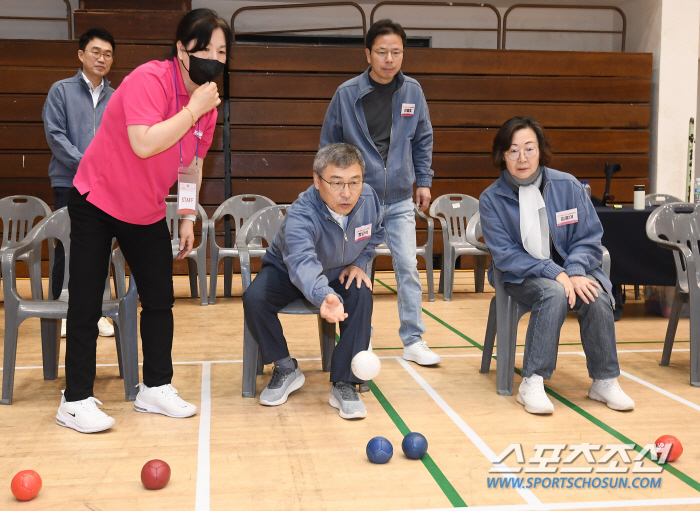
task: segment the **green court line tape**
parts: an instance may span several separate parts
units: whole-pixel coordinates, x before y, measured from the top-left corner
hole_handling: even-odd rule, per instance
[[[573,403],[545,385],[546,392],[569,408],[622,442],[628,444],[633,444],[636,451],[641,453],[643,446],[635,442],[594,416]],[[700,492],[700,483],[686,474],[669,464],[660,464],[652,459],[650,453],[646,453],[645,457],[654,463],[662,467],[668,472],[675,476],[695,490]],[[431,313],[423,309],[424,312],[439,323],[482,350],[483,346],[477,343],[450,325]],[[375,280],[395,293],[394,289],[377,279]],[[513,368],[518,375],[522,375],[520,369]]]
[[[421,460],[424,465],[450,502],[453,507],[468,507],[467,505],[453,486],[428,453],[426,453]],[[373,381],[369,381],[368,384],[372,392],[387,414],[392,420],[403,436],[405,436],[411,432],[411,431],[377,386]]]

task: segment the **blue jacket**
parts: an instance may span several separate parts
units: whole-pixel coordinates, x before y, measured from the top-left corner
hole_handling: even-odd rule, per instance
[[[609,296],[612,297],[611,283],[602,270],[602,225],[591,202],[582,186],[572,175],[545,167],[543,173],[543,194],[551,236],[555,248],[565,262],[563,268],[550,259],[539,260],[531,256],[522,246],[518,195],[508,186],[503,175],[481,194],[479,206],[484,240],[490,250],[493,264],[502,271],[504,282],[519,283],[528,277],[544,277],[553,279],[564,270],[568,276],[591,274],[602,283]],[[579,222],[557,226],[556,213],[576,208]],[[492,282],[492,268],[489,268],[489,281]]]
[[[43,108],[42,114],[47,142],[53,154],[48,168],[52,187],[72,187],[75,174],[84,153],[94,136],[101,122],[104,111],[114,89],[110,87],[107,78],[103,79],[104,86],[96,107],[93,106],[93,100],[87,84],[81,75],[81,69],[74,77],[58,81],[52,85]]]
[[[342,84],[337,90],[328,108],[323,124],[319,148],[332,143],[344,142],[359,147],[366,164],[365,180],[377,192],[382,204],[390,204],[412,198],[414,182],[420,187],[431,187],[434,172],[431,168],[433,141],[433,132],[426,99],[418,82],[398,71],[398,88],[392,99],[392,129],[386,169],[380,154],[370,136],[361,99],[375,89],[369,83],[369,67],[364,73]],[[416,105],[413,116],[401,116],[403,104]]]
[[[262,259],[265,264],[272,264],[289,274],[291,282],[298,288],[311,303],[320,307],[327,294],[337,294],[328,286],[329,282],[337,279],[342,270],[349,265],[358,266],[364,271],[374,252],[374,248],[385,240],[381,207],[376,192],[365,183],[357,204],[349,214],[345,232],[333,218],[318,191],[313,185],[299,195],[297,199],[288,209],[279,231],[272,244],[267,250]],[[356,229],[362,226],[371,226],[371,237],[356,241]]]

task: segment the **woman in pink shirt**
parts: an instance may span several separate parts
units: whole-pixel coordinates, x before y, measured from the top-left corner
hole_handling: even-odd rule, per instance
[[[177,180],[179,167],[197,167],[200,181],[204,158],[212,142],[220,99],[214,80],[223,69],[233,37],[228,24],[211,9],[196,9],[186,14],[178,26],[171,60],[149,62],[137,68],[127,76],[112,97],[94,139],[81,160],[68,201],[68,210],[71,221],[71,249],[66,351],[66,388],[56,418],[57,424],[85,433],[110,429],[116,421],[99,409],[93,391],[96,369],[96,344],[104,283],[107,276],[112,240],[116,236],[137,285],[142,306],[141,331],[143,358],[143,379],[135,403],[136,411],[163,414],[172,417],[189,417],[197,413],[197,407],[179,398],[172,382],[173,302],[171,237],[165,218],[165,200],[171,187]],[[194,246],[193,216],[184,216],[179,223],[180,251],[178,258],[184,258]]]

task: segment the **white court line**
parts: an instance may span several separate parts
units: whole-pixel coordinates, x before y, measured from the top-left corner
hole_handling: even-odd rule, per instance
[[[406,361],[399,357],[394,357],[404,368],[421,386],[436,403],[481,452],[493,465],[497,469],[503,473],[503,477],[510,478],[516,478],[513,474],[508,472],[507,466],[503,463],[494,464],[493,461],[497,458],[496,454],[478,435],[444,400]],[[536,509],[549,509],[549,506],[541,507],[542,503],[530,489],[516,488],[517,491],[529,505],[540,505]]]
[[[538,504],[497,505],[493,506],[471,506],[467,509],[475,511],[528,511],[561,510],[590,509],[611,508],[650,507],[700,504],[700,498],[693,498],[644,499],[631,500],[605,501],[573,502]],[[455,508],[433,508],[406,510],[404,511],[454,511]]]
[[[700,412],[700,405],[694,403],[659,387],[640,378],[621,370],[620,373],[624,376],[665,396],[694,409]],[[582,352],[579,354],[585,358],[585,354]],[[680,349],[673,351],[681,351]]]
[[[195,511],[210,511],[210,435],[211,413],[211,363],[205,362],[202,369],[201,401],[199,413],[200,419],[198,449],[198,458],[196,488],[196,498]]]

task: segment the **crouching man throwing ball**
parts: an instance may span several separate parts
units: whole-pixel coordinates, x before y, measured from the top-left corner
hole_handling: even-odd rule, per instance
[[[293,301],[304,298],[320,308],[320,316],[330,322],[340,322],[340,339],[332,355],[330,379],[333,383],[329,403],[338,410],[342,419],[366,418],[366,409],[356,390],[356,383],[362,382],[351,372],[351,361],[355,354],[368,348],[373,306],[371,281],[364,271],[376,247],[385,238],[380,203],[374,190],[363,182],[365,163],[359,150],[350,144],[334,143],[320,149],[313,162],[314,182],[289,208],[279,232],[263,257],[263,268],[243,295],[245,320],[250,331],[260,347],[265,365],[274,362],[273,376],[260,396],[260,403],[267,406],[276,406],[285,403],[290,393],[302,387],[305,379],[295,359],[291,358],[277,313]]]

